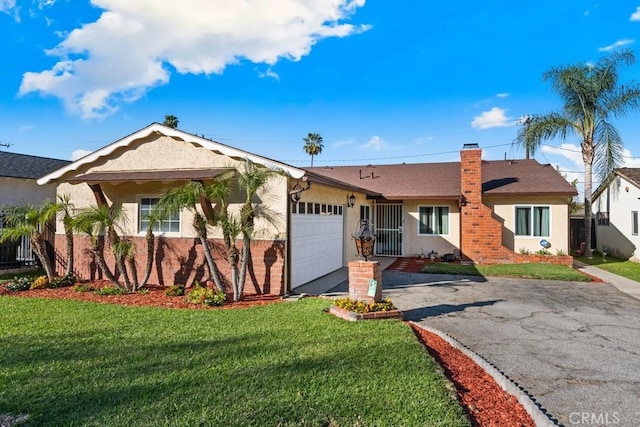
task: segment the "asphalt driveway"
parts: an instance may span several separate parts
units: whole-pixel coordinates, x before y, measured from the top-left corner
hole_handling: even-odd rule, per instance
[[[631,297],[608,284],[496,278],[487,278],[419,274],[383,271],[384,297],[388,296],[405,314],[405,318],[447,333],[490,362],[521,387],[561,425],[610,425],[634,427],[640,426],[640,300]]]

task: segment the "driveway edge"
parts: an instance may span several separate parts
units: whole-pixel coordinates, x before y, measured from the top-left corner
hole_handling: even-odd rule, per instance
[[[532,418],[537,427],[556,427],[559,425],[547,414],[546,410],[536,403],[527,392],[512,381],[496,368],[483,358],[449,335],[439,330],[424,326],[412,321],[408,323],[424,330],[437,335],[444,340],[470,358],[495,380],[497,384],[507,392],[516,397],[518,401]]]

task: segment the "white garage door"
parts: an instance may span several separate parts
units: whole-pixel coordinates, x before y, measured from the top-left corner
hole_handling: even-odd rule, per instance
[[[330,204],[308,203],[297,203],[292,210],[291,261],[292,289],[343,267],[343,206]]]

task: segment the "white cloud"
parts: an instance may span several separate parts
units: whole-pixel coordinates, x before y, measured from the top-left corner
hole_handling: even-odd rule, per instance
[[[71,159],[73,161],[77,160],[93,152],[89,150],[79,149],[77,149],[72,152]]]
[[[333,143],[332,142],[332,147],[335,148],[352,145],[356,142],[352,139],[346,139],[344,140],[339,140]]]
[[[0,12],[7,12],[7,13],[14,8],[15,8],[15,0],[0,0]]]
[[[507,93],[498,93],[497,92],[496,97],[501,98],[506,98],[510,95]]]
[[[18,95],[33,93],[55,96],[63,100],[69,110],[86,118],[101,117],[113,113],[121,102],[133,102],[154,87],[168,83],[172,68],[183,74],[202,74],[223,73],[226,67],[244,61],[272,66],[282,59],[297,61],[309,54],[314,44],[323,39],[331,37],[344,37],[368,30],[370,26],[345,23],[367,0],[278,0],[278,7],[265,0],[230,1],[226,0],[181,0],[179,8],[172,2],[152,0],[92,0],[93,5],[104,10],[98,20],[68,32],[59,44],[45,53],[60,60],[49,70],[24,73]],[[14,0],[0,0],[5,6]]]
[[[613,50],[619,47],[620,47],[631,44],[635,42],[635,40],[631,39],[621,39],[623,40],[618,40],[614,43],[610,45],[599,48],[598,51],[605,52]]]
[[[623,149],[624,163],[621,167],[640,168],[640,158],[638,157],[634,157],[630,150],[626,149]]]
[[[505,114],[507,110],[497,107],[493,107],[491,110],[483,112],[478,116],[474,118],[471,124],[472,128],[484,129],[488,129],[498,127],[506,127],[513,126],[516,122],[511,118],[507,117]]]
[[[265,72],[262,72],[258,71],[258,75],[260,78],[264,78],[269,77],[279,81],[280,79],[279,75],[270,68],[269,66]]]
[[[579,145],[568,143],[562,143],[559,147],[555,147],[547,145],[542,145],[541,150],[544,154],[555,155],[563,157],[571,163],[571,168],[574,169],[578,168],[581,172],[583,170],[584,166],[582,158],[581,149]]]
[[[375,151],[379,151],[386,147],[386,144],[384,140],[379,136],[375,135],[365,144],[360,146],[363,148],[369,149]]]
[[[630,19],[630,21],[640,21],[640,6],[638,6],[635,12],[631,14]]]

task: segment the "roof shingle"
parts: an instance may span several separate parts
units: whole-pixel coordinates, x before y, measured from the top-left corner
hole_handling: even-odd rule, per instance
[[[0,177],[22,178],[29,179],[37,179],[49,173],[70,163],[69,161],[36,156],[12,153],[0,151]]]

